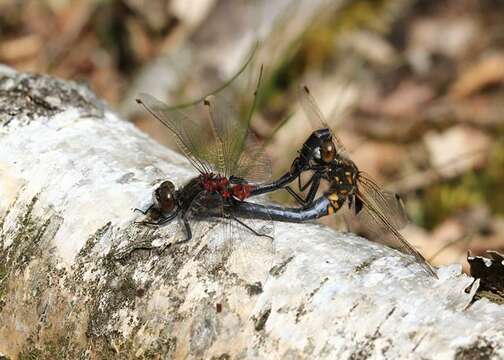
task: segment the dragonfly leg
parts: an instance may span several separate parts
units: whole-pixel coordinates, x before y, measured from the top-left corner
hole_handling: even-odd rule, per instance
[[[306,184],[302,185],[301,184],[301,178],[302,177],[298,176],[298,187],[300,191],[302,191],[307,190],[305,189],[313,183],[311,182],[317,181],[316,189],[318,190],[318,184],[320,184],[320,178],[322,178],[322,174],[327,170],[326,166],[318,165],[316,166],[312,166],[308,169],[313,171],[313,174]],[[312,187],[314,186],[313,184]]]
[[[300,205],[305,206],[307,205],[307,202],[289,186],[286,186],[285,189]]]
[[[233,184],[245,184],[248,182],[245,179],[231,175],[229,178],[229,182]]]
[[[311,181],[312,179],[312,184],[309,191],[305,201],[307,204],[305,205],[311,205],[319,188],[321,177],[318,173],[316,173],[312,176]]]
[[[291,196],[293,196],[298,203],[303,206],[306,207],[311,205],[314,199],[320,184],[321,177],[319,173],[314,173],[308,182],[302,186],[299,179],[299,187],[302,192],[310,185],[311,185],[308,195],[304,199],[291,188],[288,186],[285,188]]]
[[[300,191],[302,191],[306,190],[307,187],[312,183],[314,178],[316,174],[313,174],[310,179],[305,183],[307,184],[302,185],[301,180],[301,176],[298,176],[298,187]]]
[[[262,234],[258,232],[254,229],[252,228],[236,217],[234,215],[230,214],[230,218],[234,220],[243,226],[254,234],[254,235],[259,236],[266,237],[272,240],[273,240],[273,236],[272,238],[271,236],[266,234]]]
[[[186,233],[186,239],[178,241],[177,244],[179,244],[187,242],[191,240],[192,238],[192,231],[189,222],[186,217],[184,213],[182,216],[182,221],[183,221]]]
[[[258,195],[284,188],[287,184],[295,180],[295,178],[299,176],[299,171],[294,170],[286,173],[278,180],[268,184],[254,186],[251,192],[252,196]]]
[[[143,221],[135,222],[136,224],[149,225],[154,225],[159,226],[167,223],[171,221],[177,216],[178,212],[178,211],[173,212],[173,213],[166,217],[162,216],[156,221]],[[157,209],[153,209],[155,210],[159,212]]]
[[[146,210],[142,210],[138,208],[134,208],[133,212],[134,211],[136,211],[142,213],[143,215],[147,215],[147,214],[154,206],[154,204],[151,204]]]
[[[162,225],[172,221],[177,215],[177,212],[175,212],[166,217],[162,217],[158,222],[159,225]]]

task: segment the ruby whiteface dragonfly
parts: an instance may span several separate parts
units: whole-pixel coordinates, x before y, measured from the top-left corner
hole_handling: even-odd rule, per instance
[[[140,211],[148,217],[139,223],[147,225],[160,225],[176,222],[183,225],[176,243],[186,242],[194,238],[207,240],[205,263],[216,266],[223,261],[229,261],[232,270],[251,282],[264,281],[268,273],[264,263],[273,257],[273,223],[267,216],[267,210],[260,219],[250,218],[241,219],[232,212],[233,205],[248,198],[256,182],[269,181],[271,173],[270,163],[263,150],[249,130],[249,123],[256,101],[256,95],[260,82],[261,74],[249,107],[245,109],[236,108],[236,93],[234,85],[243,80],[246,69],[252,58],[251,56],[247,62],[234,77],[217,90],[199,100],[183,105],[171,107],[147,94],[141,94],[137,101],[141,105],[153,116],[169,129],[180,150],[199,174],[177,189],[169,179],[164,181],[153,191],[153,204],[145,211]],[[205,223],[207,227],[221,227],[208,236],[203,229]]]
[[[408,222],[407,214],[398,195],[383,190],[365,173],[359,170],[338,138],[328,127],[318,106],[306,87],[300,91],[300,101],[305,114],[316,128],[303,145],[290,170],[276,181],[257,186],[250,191],[252,196],[284,188],[301,204],[302,208],[288,208],[248,203],[239,203],[234,206],[235,215],[242,217],[261,217],[264,212],[264,218],[272,219],[277,221],[302,222],[332,214],[341,209],[346,202],[351,214],[348,222],[352,231],[357,228],[372,240],[380,242],[413,256],[428,274],[437,277],[435,272],[425,259],[399,232]],[[301,191],[308,189],[307,197],[303,198],[287,185],[298,178],[298,186]],[[319,198],[315,198],[322,180],[328,183],[329,187]],[[301,174],[306,171],[311,171],[311,177],[305,184],[301,184]]]

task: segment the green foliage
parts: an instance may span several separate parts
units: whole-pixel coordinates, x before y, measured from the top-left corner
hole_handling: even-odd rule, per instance
[[[471,206],[484,205],[488,206],[492,213],[504,215],[504,194],[503,190],[504,182],[504,142],[501,135],[501,139],[494,144],[488,158],[488,163],[484,168],[475,170],[467,173],[455,180],[437,185],[425,190],[422,202],[422,225],[430,229],[434,228],[438,224],[450,216],[459,211],[470,208]]]
[[[504,183],[504,130],[498,142],[494,145],[490,161],[485,173],[484,181],[485,199],[490,207],[495,213],[504,215],[504,193],[503,189]]]
[[[429,229],[431,229],[451,215],[457,212],[478,204],[483,201],[482,195],[478,190],[478,184],[480,181],[478,175],[473,172],[462,176],[463,177],[452,182],[444,183],[434,186],[426,190],[423,197],[422,211],[423,225]]]
[[[366,29],[374,32],[383,33],[389,32],[392,24],[409,0],[354,0],[347,3],[342,7],[337,7],[334,12],[320,14],[315,22],[286,53],[282,60],[275,67],[263,86],[258,102],[259,107],[281,117],[286,117],[285,109],[287,109],[290,101],[289,91],[298,85],[299,78],[310,69],[326,69],[330,67],[338,66],[341,60],[348,58],[349,53],[341,54],[337,46],[339,40],[353,31]]]

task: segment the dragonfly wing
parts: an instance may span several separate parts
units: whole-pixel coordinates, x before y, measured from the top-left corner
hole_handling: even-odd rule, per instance
[[[204,191],[195,197],[191,204],[190,211],[186,217],[193,231],[193,242],[188,245],[193,246],[198,246],[197,257],[203,272],[209,274],[215,273],[219,269],[229,256],[230,249],[227,245],[226,239],[222,236],[222,229],[225,228],[227,222],[223,214],[223,201],[221,196],[217,193],[211,193]]]
[[[222,94],[215,94],[205,99],[205,104],[208,108],[210,128],[213,136],[216,140],[213,162],[218,172],[227,176],[235,175],[235,168],[241,154],[244,150],[248,124],[240,120],[240,115],[232,103]]]
[[[147,94],[141,94],[137,100],[149,112],[170,130],[177,144],[182,152],[200,173],[216,172],[227,175],[235,175],[226,171],[237,163],[236,158],[240,158],[236,150],[242,148],[241,144],[245,142],[248,122],[239,122],[240,118],[230,105],[232,103],[224,101],[225,93],[232,93],[241,82],[242,75],[253,59],[257,46],[255,46],[247,60],[242,66],[237,73],[215,90],[199,99],[181,105],[169,106]],[[208,109],[203,105],[209,105],[212,109],[210,113],[210,120],[207,124],[200,120],[208,117]],[[218,98],[210,103],[209,99]],[[234,91],[235,95],[241,91]],[[209,129],[204,128],[209,124]]]
[[[399,230],[390,219],[387,212],[390,208],[383,208],[381,203],[374,198],[369,191],[361,191],[360,188],[353,203],[353,215],[356,221],[350,221],[351,227],[357,225],[361,233],[362,233],[371,240],[379,242],[413,256],[418,263],[421,264],[425,271],[431,275],[437,277],[432,268],[421,254],[400,234]],[[356,214],[356,202],[361,202],[362,208]]]
[[[146,110],[170,130],[179,148],[186,157],[199,172],[210,172],[211,166],[206,155],[208,151],[204,150],[212,147],[213,139],[209,139],[202,130],[201,124],[197,123],[193,119],[197,118],[199,111],[201,114],[201,107],[199,110],[197,105],[192,105],[176,107],[171,107],[150,95],[142,93],[137,100]]]
[[[237,96],[241,93],[236,88],[242,79],[237,78],[237,84],[233,84],[219,92],[213,94],[205,99],[209,112],[210,125],[217,144],[213,160],[219,172],[227,176],[233,176],[247,179],[255,182],[269,180],[271,173],[271,166],[263,147],[249,129],[250,119],[255,107],[256,95],[259,90],[261,74],[254,92],[253,100],[247,99],[247,96]]]
[[[305,114],[315,129],[321,129],[325,128],[330,129],[330,128],[326,121],[324,116],[315,100],[311,94],[309,88],[305,86],[299,90],[299,100],[302,108]],[[337,149],[338,155],[343,155],[348,157],[348,153],[340,139],[331,131],[332,139]]]
[[[236,170],[236,176],[248,179],[253,182],[266,182],[270,180],[272,172],[270,159],[266,153],[264,147],[254,135],[248,132],[246,140],[245,150],[240,156]]]
[[[203,239],[204,244],[199,253],[203,258],[203,264],[205,271],[212,273],[224,267],[228,271],[237,275],[249,285],[253,285],[262,286],[268,277],[270,266],[273,260],[274,250],[273,240],[274,230],[273,222],[269,220],[243,219],[234,217],[231,208],[220,195],[204,192],[196,198],[191,206],[192,210],[191,224],[199,226],[194,234],[195,239]],[[202,232],[204,221],[212,228],[212,232]],[[263,235],[268,236],[257,236],[254,232]]]
[[[253,285],[249,290],[260,291],[269,277],[269,271],[271,268],[275,252],[274,243],[274,224],[272,220],[249,219],[234,217],[229,208],[227,209],[227,217],[228,221],[225,228],[225,238],[230,240],[230,245],[233,250],[229,259],[230,270],[247,282],[248,286]]]
[[[387,214],[387,218],[393,227],[397,229],[403,229],[410,221],[402,200],[398,194],[382,190],[379,185],[374,182],[368,175],[362,172],[359,172],[358,179],[359,189],[361,194],[365,194],[368,200],[373,203],[374,207],[381,210],[385,214]]]

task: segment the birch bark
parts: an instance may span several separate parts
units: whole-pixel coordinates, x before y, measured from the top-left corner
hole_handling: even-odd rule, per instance
[[[16,73],[2,67],[0,77],[0,359],[17,357],[82,359],[129,358],[325,358],[329,359],[404,358],[448,359],[504,358],[504,307],[482,300],[468,307],[471,296],[463,291],[472,281],[455,265],[438,270],[439,280],[430,278],[406,256],[353,235],[336,232],[316,224],[276,224],[274,258],[256,269],[270,274],[261,285],[248,280],[247,274],[236,273],[224,255],[208,265],[208,245],[217,230],[208,229],[207,235],[160,252],[140,248],[160,246],[170,240],[176,229],[172,224],[153,231],[133,224],[138,217],[131,209],[148,205],[154,185],[167,177],[180,186],[195,173],[181,156],[159,145],[118,116],[83,86],[43,76]],[[128,255],[127,248],[139,247]]]

